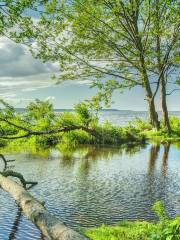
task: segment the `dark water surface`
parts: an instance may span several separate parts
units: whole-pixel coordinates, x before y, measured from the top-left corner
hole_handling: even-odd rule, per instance
[[[156,216],[151,212],[151,207],[156,200],[162,200],[165,205],[167,214],[172,217],[180,212],[180,144],[168,145],[169,144],[159,145],[150,144],[140,147],[108,147],[104,148],[92,147],[84,147],[69,152],[64,155],[56,149],[38,152],[27,149],[20,153],[6,153],[5,156],[9,159],[17,159],[10,164],[13,170],[23,173],[24,177],[28,180],[38,181],[38,185],[29,191],[40,200],[45,200],[45,205],[49,211],[63,220],[68,225],[74,228],[98,226],[103,223],[108,224],[113,224],[121,220],[126,219],[132,220],[139,219],[155,220]],[[29,221],[24,217],[14,201],[8,194],[0,190],[0,240],[38,240],[43,239],[38,229]],[[0,168],[2,164],[0,161]]]

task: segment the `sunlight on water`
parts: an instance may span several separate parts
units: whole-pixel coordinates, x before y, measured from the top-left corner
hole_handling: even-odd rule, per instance
[[[151,212],[151,207],[156,200],[162,200],[165,204],[168,215],[173,216],[180,212],[180,149],[175,146],[166,144],[167,145],[149,145],[141,147],[129,148],[105,148],[85,147],[74,150],[68,158],[57,150],[47,151],[39,155],[26,152],[6,155],[9,159],[16,159],[13,169],[24,174],[25,178],[29,180],[37,180],[39,184],[31,190],[32,194],[40,200],[45,200],[48,210],[63,220],[68,225],[75,228],[80,227],[89,227],[101,225],[103,223],[110,224],[115,223],[123,219],[147,219],[152,220],[156,219],[155,215]],[[10,196],[6,193],[0,190],[1,195],[0,202],[0,240],[12,239],[21,240],[43,239],[37,228],[24,217]]]

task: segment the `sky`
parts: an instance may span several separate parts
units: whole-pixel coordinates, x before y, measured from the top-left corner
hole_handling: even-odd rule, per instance
[[[43,100],[47,100],[47,99],[53,103],[55,108],[66,108],[70,109],[73,108],[74,104],[78,103],[83,100],[91,98],[96,93],[96,89],[89,89],[90,81],[86,80],[67,81],[58,85],[56,85],[51,78],[52,75],[58,71],[57,64],[53,63],[43,63],[39,60],[33,58],[25,46],[13,42],[5,37],[1,37],[0,40],[0,98],[2,98],[15,107],[24,107],[31,101],[37,98]],[[128,90],[121,94],[117,90],[113,96],[113,103],[111,107],[112,108],[123,110],[146,110],[146,102],[144,99],[144,94],[141,88],[137,87],[130,91]],[[180,110],[180,92],[176,91],[172,96],[168,96],[168,102],[169,110],[173,111]],[[157,108],[160,110],[159,102],[157,102]]]

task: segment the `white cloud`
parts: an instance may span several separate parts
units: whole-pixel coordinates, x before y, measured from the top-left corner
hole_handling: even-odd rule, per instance
[[[22,44],[17,44],[8,39],[2,36],[0,39],[0,97],[9,100],[20,101],[17,95],[18,92],[23,92],[34,91],[41,88],[45,88],[53,85],[51,80],[51,76],[53,73],[58,71],[57,64],[55,63],[43,63],[38,60],[33,58],[30,53],[25,46],[21,45]]]
[[[49,87],[54,85],[53,81],[51,80],[51,76],[53,73],[58,74],[58,63],[43,63],[39,60],[33,58],[25,45],[17,44],[8,39],[2,36],[0,39],[0,98],[4,98],[7,102],[8,101],[14,105],[23,102],[27,102],[33,99],[25,98],[17,96],[21,93],[25,96],[26,92],[29,92]],[[89,86],[92,80],[76,80],[72,81],[64,82],[63,85],[72,85],[76,84],[80,85],[84,84]],[[52,101],[54,100],[54,96],[50,96],[46,98]]]

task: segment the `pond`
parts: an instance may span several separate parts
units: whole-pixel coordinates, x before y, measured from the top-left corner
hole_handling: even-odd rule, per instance
[[[105,147],[83,147],[62,153],[57,149],[42,150],[38,152],[26,149],[19,153],[9,153],[4,155],[9,159],[16,159],[16,161],[11,163],[13,170],[23,173],[27,180],[39,181],[37,185],[29,191],[40,200],[45,201],[45,205],[49,211],[60,218],[69,226],[74,228],[99,226],[103,223],[108,224],[114,224],[121,220],[126,219],[132,220],[139,219],[143,219],[152,221],[156,220],[156,216],[152,212],[151,207],[156,200],[163,200],[168,216],[172,217],[180,212],[180,147],[176,144],[165,144],[161,145],[153,144],[148,144],[143,146]],[[8,194],[0,190],[0,240],[10,240],[14,239],[19,240],[42,240],[43,237],[37,228],[29,221],[24,217],[14,201]]]

